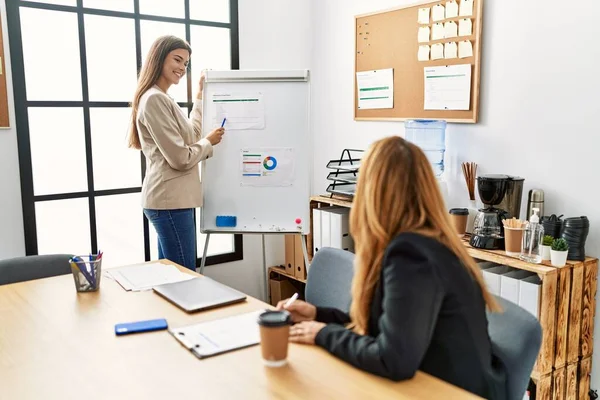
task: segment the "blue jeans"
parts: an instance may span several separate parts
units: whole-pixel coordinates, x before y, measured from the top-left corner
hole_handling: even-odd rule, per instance
[[[196,233],[194,219],[194,209],[159,210],[151,209],[144,209],[144,214],[154,227],[157,233],[158,239],[158,245],[159,259],[167,259],[171,261],[194,271],[196,270]]]

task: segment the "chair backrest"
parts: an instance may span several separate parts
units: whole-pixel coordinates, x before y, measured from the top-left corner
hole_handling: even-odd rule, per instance
[[[488,313],[488,331],[492,344],[494,354],[505,365],[507,382],[507,399],[521,400],[526,392],[532,370],[540,349],[542,336],[541,326],[538,320],[530,313],[516,304],[501,298],[496,297],[504,311],[500,313]]]
[[[314,305],[322,307],[333,307],[345,312],[349,311],[351,300],[351,284],[353,276],[353,270],[354,254],[343,250],[331,248],[321,248],[315,255],[309,268],[308,273],[305,294],[306,301]]]
[[[49,255],[31,256],[0,260],[0,285],[8,284],[31,280],[44,278],[71,273],[69,261],[73,256],[64,254],[58,254],[54,255]]]

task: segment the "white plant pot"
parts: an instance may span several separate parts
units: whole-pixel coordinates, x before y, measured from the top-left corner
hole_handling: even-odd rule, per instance
[[[550,261],[551,259],[551,246],[543,245],[541,245],[541,252],[542,260],[545,261]]]
[[[568,251],[559,251],[551,250],[551,265],[555,267],[564,267],[566,264],[567,259]]]

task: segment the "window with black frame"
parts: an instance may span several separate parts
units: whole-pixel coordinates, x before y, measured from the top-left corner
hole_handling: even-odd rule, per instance
[[[237,0],[65,0],[29,1],[8,0],[7,5],[9,38],[13,72],[26,248],[27,254],[104,252],[104,265],[122,265],[158,258],[156,234],[143,215],[141,205],[141,188],[146,162],[141,152],[126,148],[126,137],[130,112],[129,104],[136,87],[137,74],[153,41],[161,35],[170,34],[185,38],[193,49],[187,77],[169,93],[188,114],[191,109],[202,69],[239,69]],[[242,259],[242,236],[225,234],[211,236],[206,264],[210,265]],[[198,233],[198,258],[202,255],[205,237]]]

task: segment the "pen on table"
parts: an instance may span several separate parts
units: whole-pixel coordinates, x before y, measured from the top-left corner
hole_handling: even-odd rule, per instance
[[[89,283],[93,286],[96,287],[96,274],[95,276],[96,270],[96,262],[98,259],[98,253],[94,255],[90,253],[89,260],[89,268],[90,266],[89,273],[90,277],[93,281]]]
[[[221,125],[221,128],[223,128],[226,121],[226,118],[224,118]]]
[[[289,307],[298,297],[298,293],[296,292],[291,298],[290,297],[286,303],[285,303],[283,308],[285,309]]]

